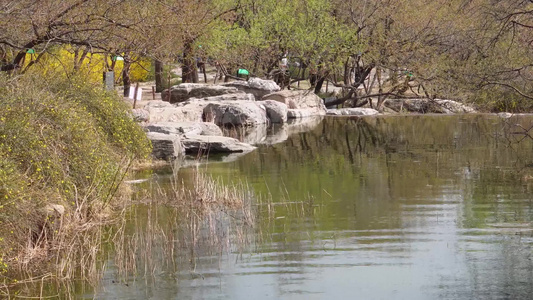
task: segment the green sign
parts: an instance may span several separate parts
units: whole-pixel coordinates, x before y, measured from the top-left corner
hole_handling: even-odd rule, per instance
[[[28,49],[27,52],[29,54],[35,54],[35,50],[33,49]]]
[[[238,71],[238,75],[242,75],[247,76],[249,75],[249,71],[245,69],[239,69]]]

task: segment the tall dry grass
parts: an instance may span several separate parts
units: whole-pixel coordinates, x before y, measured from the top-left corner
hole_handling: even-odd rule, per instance
[[[177,272],[178,260],[191,262],[191,270],[194,271],[196,258],[203,255],[221,255],[226,252],[240,251],[252,242],[255,219],[252,203],[255,197],[245,183],[226,184],[194,168],[187,181],[181,176],[173,175],[165,188],[154,181],[147,190],[152,192],[144,195],[128,216],[131,223],[122,225],[114,236],[115,254],[115,264],[120,278],[128,278],[133,274],[150,277],[161,272]]]

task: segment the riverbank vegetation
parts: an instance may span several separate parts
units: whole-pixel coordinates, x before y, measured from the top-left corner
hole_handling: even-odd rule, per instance
[[[146,157],[150,152],[150,144],[141,128],[132,119],[125,104],[115,94],[104,92],[100,85],[85,84],[85,79],[75,76],[68,78],[59,74],[48,74],[44,75],[14,77],[0,76],[0,196],[0,285],[10,285],[18,272],[25,272],[27,279],[50,271],[55,276],[71,277],[73,272],[82,270],[83,257],[89,253],[86,244],[100,223],[107,222],[111,218],[103,218],[116,204],[116,199],[121,193],[121,184],[131,162],[136,159]]]

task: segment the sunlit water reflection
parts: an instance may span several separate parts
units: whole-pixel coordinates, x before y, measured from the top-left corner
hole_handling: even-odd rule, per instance
[[[156,267],[152,276],[134,275],[126,283],[117,281],[112,259],[96,295],[97,299],[530,299],[533,294],[533,263],[531,259],[533,242],[532,208],[533,172],[533,140],[527,139],[518,142],[516,122],[531,127],[533,116],[515,117],[507,124],[497,116],[472,115],[468,116],[414,116],[355,119],[327,118],[313,131],[294,135],[282,144],[263,146],[233,163],[211,164],[201,169],[226,182],[246,181],[254,194],[272,198],[273,202],[303,202],[300,208],[291,210],[290,205],[279,205],[273,215],[261,214],[256,220],[254,231],[258,237],[241,251],[233,244],[219,254],[207,253],[185,258],[178,250],[173,268]],[[186,177],[189,170],[183,170],[177,175]]]

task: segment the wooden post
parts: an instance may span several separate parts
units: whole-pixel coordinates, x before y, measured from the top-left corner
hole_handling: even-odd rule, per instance
[[[152,86],[152,92],[153,100],[155,100],[155,86]]]
[[[134,96],[133,109],[135,109],[137,100],[137,95],[139,88],[139,83],[136,83],[136,85],[134,91]]]

